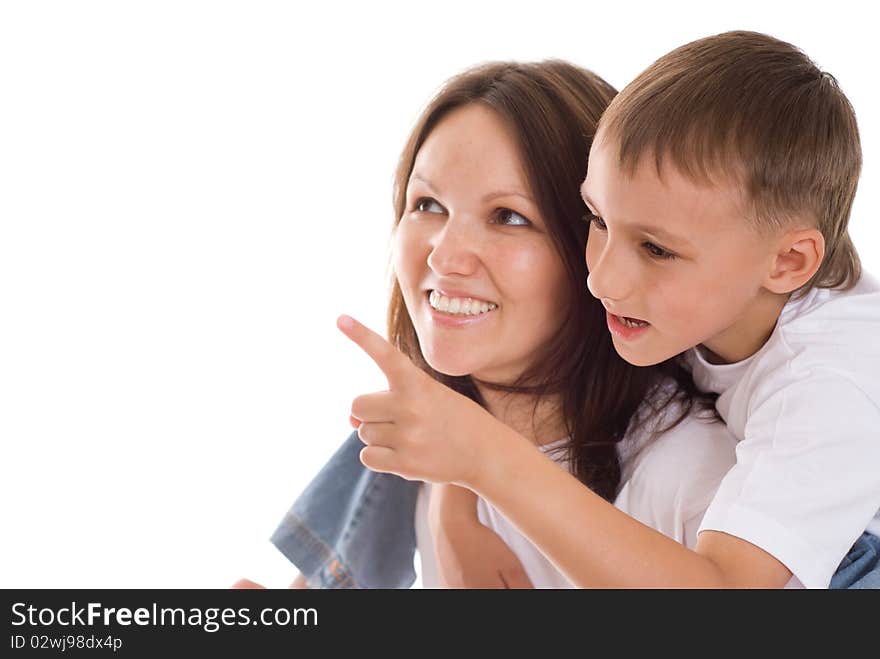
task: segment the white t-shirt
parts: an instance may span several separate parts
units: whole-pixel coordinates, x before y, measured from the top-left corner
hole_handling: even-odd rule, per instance
[[[687,354],[698,387],[720,394],[716,407],[737,440],[736,464],[724,478],[699,530],[719,530],[746,540],[772,554],[794,573],[789,585],[825,589],[840,562],[862,531],[880,532],[880,518],[875,516],[880,508],[880,284],[865,275],[854,289],[845,292],[817,289],[785,306],[770,338],[756,354],[741,362],[725,365],[710,365],[697,348]]]
[[[666,411],[620,444],[621,472],[621,486],[614,505],[642,522],[689,547],[694,547],[701,519],[721,480],[734,463],[735,440],[721,422],[710,422],[692,415],[687,417],[671,430],[657,436],[652,431],[676,416],[678,405],[670,405]],[[480,521],[501,536],[521,562],[532,584],[537,588],[572,588],[573,584],[504,516],[482,498],[478,498],[477,510]],[[418,496],[415,517],[417,545],[421,562],[422,585],[427,588],[439,587],[436,560],[427,520],[431,484],[425,483]],[[565,440],[540,447],[550,459],[554,459],[554,449]],[[563,460],[558,461],[567,468],[568,464]]]

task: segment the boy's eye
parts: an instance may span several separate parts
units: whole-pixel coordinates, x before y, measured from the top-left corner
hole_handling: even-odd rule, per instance
[[[585,215],[585,220],[591,224],[598,230],[605,231],[607,227],[604,221],[601,217],[598,216],[593,213],[588,211]]]
[[[675,258],[675,254],[672,253],[650,242],[646,242],[642,244],[652,257],[659,259],[671,259]]]
[[[508,208],[501,208],[497,210],[496,215],[497,223],[510,226],[528,226],[532,224],[526,217]]]
[[[435,200],[429,197],[422,197],[417,200],[415,204],[415,210],[420,212],[437,213],[443,213],[444,211],[443,207]]]

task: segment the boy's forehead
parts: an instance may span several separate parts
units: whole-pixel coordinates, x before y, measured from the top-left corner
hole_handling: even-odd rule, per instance
[[[654,154],[644,154],[631,171],[620,164],[615,145],[606,140],[596,142],[591,150],[587,175],[581,187],[581,194],[587,204],[604,219],[635,224],[663,225],[667,231],[694,231],[694,224],[715,230],[719,223],[741,225],[743,229],[749,228],[752,222],[748,222],[742,185],[731,177],[720,174],[702,180],[684,172],[667,158],[658,160]]]
[[[718,194],[742,193],[745,172],[743,166],[732,156],[724,159],[720,153],[679,161],[669,153],[646,149],[635,157],[628,157],[626,164],[621,157],[617,141],[601,134],[593,143],[589,155],[587,176],[588,180],[591,172],[608,173],[615,176],[631,179],[636,178],[642,179],[649,178],[663,184],[675,185],[685,181],[692,187],[713,191]]]

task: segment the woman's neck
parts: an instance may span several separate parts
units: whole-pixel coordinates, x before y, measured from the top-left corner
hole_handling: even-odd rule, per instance
[[[567,433],[561,408],[561,400],[559,396],[541,396],[537,402],[534,395],[511,393],[489,389],[478,385],[478,389],[489,412],[498,419],[535,444],[542,445],[563,438]]]

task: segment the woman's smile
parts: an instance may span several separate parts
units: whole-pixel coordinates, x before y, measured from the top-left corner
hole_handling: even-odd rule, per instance
[[[477,103],[451,112],[433,129],[418,152],[407,187],[407,206],[395,231],[395,272],[425,359],[435,370],[448,375],[469,375],[499,383],[513,382],[539,360],[543,349],[559,328],[565,305],[566,273],[535,202],[522,166],[520,151],[508,128],[495,112]]]

